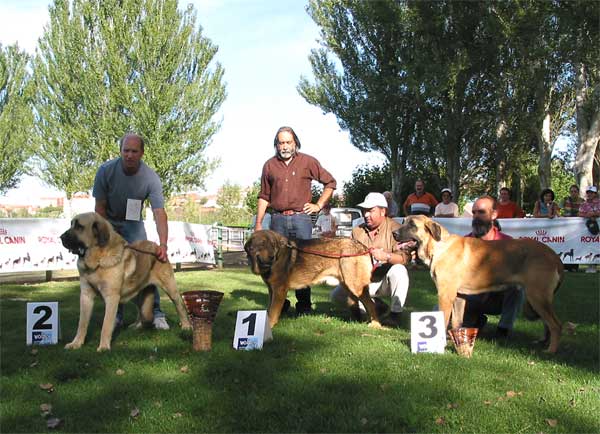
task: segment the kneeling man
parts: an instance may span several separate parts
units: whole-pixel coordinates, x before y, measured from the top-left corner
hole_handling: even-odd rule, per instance
[[[375,267],[369,288],[370,295],[374,298],[378,311],[387,311],[388,307],[380,298],[391,296],[390,315],[383,321],[389,325],[398,325],[399,319],[404,306],[409,284],[408,272],[404,264],[410,261],[410,254],[400,250],[398,242],[394,240],[393,231],[399,228],[400,224],[387,216],[387,210],[388,204],[383,194],[371,192],[367,195],[364,201],[356,206],[363,209],[365,222],[352,230],[352,237],[372,249],[371,254]],[[360,317],[360,313],[365,311],[363,304],[352,300],[348,297],[348,293],[343,287],[339,286],[331,292],[331,299],[338,304],[350,306],[355,317]]]
[[[463,322],[463,327],[470,327],[483,328],[487,321],[486,314],[500,315],[496,333],[497,337],[507,337],[512,330],[519,312],[524,302],[525,296],[523,288],[507,285],[507,289],[503,291],[469,295],[459,293],[453,308],[453,314],[460,315],[464,309]],[[511,239],[511,236],[500,231],[497,226],[496,200],[489,196],[483,196],[475,201],[472,208],[473,216],[472,227],[473,231],[465,236],[479,238],[485,240],[492,240]]]

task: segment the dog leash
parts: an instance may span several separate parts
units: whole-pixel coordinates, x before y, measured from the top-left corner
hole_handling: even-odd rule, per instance
[[[329,258],[338,259],[349,257],[354,257],[363,256],[368,254],[370,255],[374,249],[370,248],[364,251],[356,253],[342,253],[338,254],[309,249],[303,248],[289,244],[288,243],[288,247],[295,249],[301,252]]]
[[[151,255],[157,258],[158,260],[158,256],[155,252],[151,252],[139,249],[127,244],[125,247],[140,253]]]

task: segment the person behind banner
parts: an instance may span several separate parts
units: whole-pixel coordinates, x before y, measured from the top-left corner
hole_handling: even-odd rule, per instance
[[[425,184],[423,180],[419,179],[415,183],[415,192],[410,194],[405,201],[403,205],[403,210],[406,216],[411,215],[416,215],[421,214],[429,216],[433,214],[434,209],[438,203],[437,199],[431,194],[425,191]]]
[[[448,188],[443,188],[441,194],[442,202],[438,203],[435,209],[434,217],[451,218],[459,216],[459,209],[457,204],[451,201],[452,199],[452,191]]]
[[[383,194],[386,199],[388,206],[388,212],[387,216],[392,218],[398,216],[398,212],[399,210],[398,205],[394,199],[391,191],[384,191]]]
[[[502,187],[499,192],[499,198],[497,202],[497,219],[512,218],[521,218],[525,217],[525,213],[517,203],[511,200],[511,193],[510,189],[506,187]]]
[[[561,203],[560,207],[561,211],[561,215],[564,217],[578,217],[580,205],[584,202],[580,195],[580,191],[579,187],[575,183],[569,187],[569,196],[565,197]]]
[[[536,201],[534,206],[533,215],[536,218],[549,218],[551,219],[560,216],[560,209],[554,201],[555,197],[553,190],[547,188],[542,191],[540,195],[540,199]]]
[[[584,203],[582,203],[579,209],[579,216],[586,218],[586,226],[591,234],[596,235],[600,232],[597,218],[600,217],[600,200],[598,197],[598,191],[596,186],[589,186],[586,190],[586,199]]]
[[[508,286],[505,290],[498,292],[491,292],[472,295],[459,293],[453,308],[453,312],[458,312],[464,309],[463,320],[463,327],[473,327],[482,329],[487,322],[487,315],[501,315],[496,332],[497,337],[507,337],[513,329],[516,319],[525,299],[524,288]],[[501,232],[497,225],[496,200],[489,196],[482,196],[475,201],[473,208],[472,232],[465,236],[474,237],[489,241],[493,240],[512,239],[510,235]]]
[[[167,260],[168,220],[164,207],[164,200],[162,184],[156,172],[142,161],[144,153],[144,140],[139,134],[127,133],[120,139],[120,157],[107,162],[101,165],[96,174],[92,194],[95,199],[95,212],[101,215],[109,221],[115,230],[129,243],[140,240],[146,240],[147,236],[142,218],[142,209],[146,199],[150,202],[159,239],[159,244],[156,251],[157,258],[163,262]],[[165,315],[160,308],[160,297],[157,286],[151,285],[154,289],[153,324],[156,329],[168,330],[169,328]],[[123,305],[120,304],[117,313],[115,328],[122,326],[123,322]]]

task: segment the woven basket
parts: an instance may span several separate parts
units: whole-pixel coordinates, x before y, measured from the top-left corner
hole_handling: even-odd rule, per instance
[[[205,291],[199,290],[197,291],[189,291],[182,293],[182,297],[187,310],[189,314],[193,329],[193,349],[196,351],[210,351],[212,346],[212,324],[217,314],[218,308],[224,294],[217,291]]]
[[[462,328],[451,329],[449,332],[453,342],[456,350],[459,355],[468,358],[472,357],[475,340],[478,333],[478,328]]]

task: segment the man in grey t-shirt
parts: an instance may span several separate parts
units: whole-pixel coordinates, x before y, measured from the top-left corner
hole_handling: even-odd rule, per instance
[[[103,164],[96,173],[93,189],[93,195],[95,199],[95,211],[99,214],[108,219],[118,233],[129,243],[147,238],[141,213],[143,208],[144,201],[149,200],[153,213],[160,244],[157,248],[156,254],[159,260],[167,261],[168,222],[164,206],[164,199],[162,189],[162,184],[156,172],[146,165],[141,159],[144,153],[144,141],[142,137],[136,134],[128,133],[120,141],[120,157]],[[158,289],[154,286],[154,326],[158,329],[170,329],[164,314],[160,309],[160,298]],[[116,326],[121,326],[123,319],[123,312],[121,304],[118,309]]]

